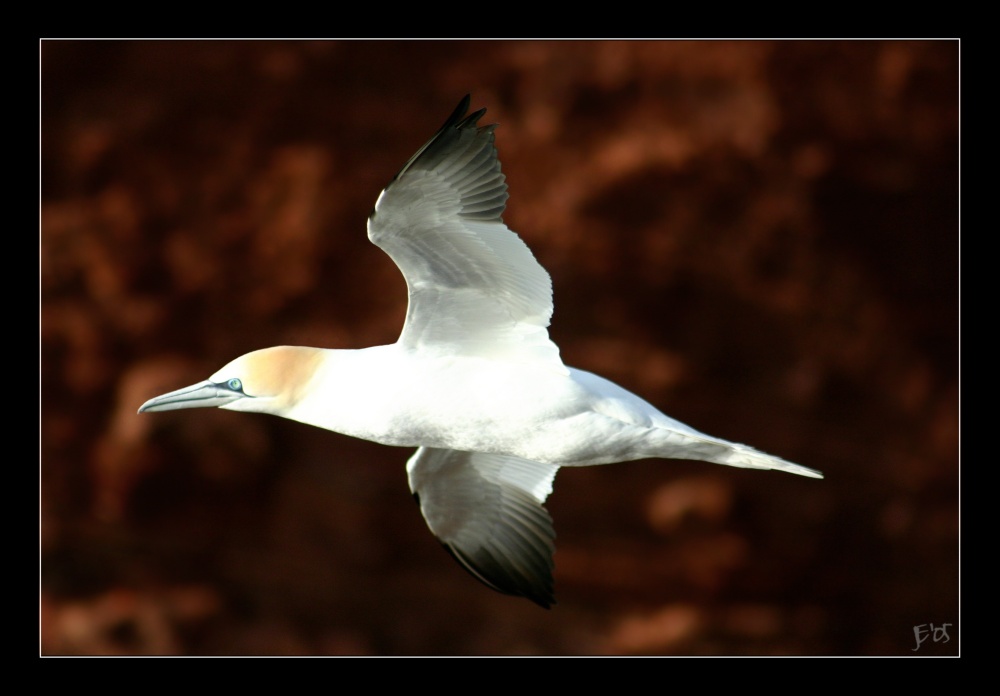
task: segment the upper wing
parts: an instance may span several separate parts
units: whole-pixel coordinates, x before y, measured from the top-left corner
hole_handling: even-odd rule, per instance
[[[505,226],[501,218],[508,195],[494,144],[494,125],[478,126],[485,109],[466,115],[470,101],[468,94],[434,137],[413,156],[380,195],[367,223],[369,239],[389,254],[404,275],[409,293],[409,304],[400,343],[414,350],[493,357],[522,361],[543,361],[563,370],[557,347],[549,340],[547,329],[553,310],[551,279],[520,238]]]
[[[551,518],[542,504],[549,494],[558,466],[526,460],[508,455],[468,452],[422,447],[408,460],[407,469],[410,485],[430,529],[452,555],[475,577],[499,592],[526,597],[546,608],[554,603],[553,580],[554,531]]]

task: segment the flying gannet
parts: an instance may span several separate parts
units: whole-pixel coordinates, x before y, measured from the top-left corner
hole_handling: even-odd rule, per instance
[[[438,132],[409,160],[379,196],[367,222],[368,238],[391,257],[405,277],[409,299],[403,331],[395,344],[352,350],[281,346],[251,352],[230,362],[205,381],[148,400],[138,412],[210,407],[271,414],[382,444],[418,448],[407,463],[408,482],[431,532],[470,573],[494,590],[527,598],[546,608],[553,604],[554,528],[544,505],[559,467],[596,465],[647,458],[689,459],[755,469],[774,469],[821,479],[821,473],[745,446],[707,435],[667,416],[641,398],[600,376],[564,365],[547,329],[553,310],[551,279],[523,242],[501,219],[508,195],[494,143],[494,125],[477,125],[486,108],[467,115],[471,99],[467,94]]]

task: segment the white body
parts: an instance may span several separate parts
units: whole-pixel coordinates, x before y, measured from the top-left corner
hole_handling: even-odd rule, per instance
[[[397,344],[352,351],[328,350],[301,398],[289,407],[276,408],[274,414],[386,445],[442,448],[473,452],[500,453],[562,466],[594,465],[654,457],[696,459],[752,468],[779,468],[808,475],[811,470],[702,433],[664,414],[636,395],[595,374],[572,368],[562,371],[543,365],[512,363],[479,357],[422,355]],[[237,401],[229,409],[254,402]]]

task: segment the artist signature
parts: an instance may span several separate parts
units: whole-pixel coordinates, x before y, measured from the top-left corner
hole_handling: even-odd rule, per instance
[[[950,636],[947,629],[954,625],[950,623],[935,624],[934,623],[917,625],[913,627],[914,637],[917,645],[911,651],[918,651],[923,643],[929,639],[934,643],[946,643],[950,641]]]

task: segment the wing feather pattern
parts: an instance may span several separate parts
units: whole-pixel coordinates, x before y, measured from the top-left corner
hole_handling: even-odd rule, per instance
[[[422,447],[412,456],[407,465],[410,487],[431,530],[453,557],[475,577],[490,587],[503,593],[526,597],[546,608],[555,603],[553,585],[555,534],[551,518],[542,505],[550,492],[558,466],[526,460],[508,455],[466,452]]]
[[[551,279],[521,239],[505,225],[501,217],[509,194],[494,145],[494,125],[478,126],[485,108],[467,115],[470,100],[467,95],[435,136],[416,152],[381,194],[368,220],[368,237],[391,257],[406,279],[409,297],[406,319],[399,343],[413,350],[450,355],[471,355],[523,362],[537,362],[565,372],[556,347],[549,339],[547,329],[553,311]]]

